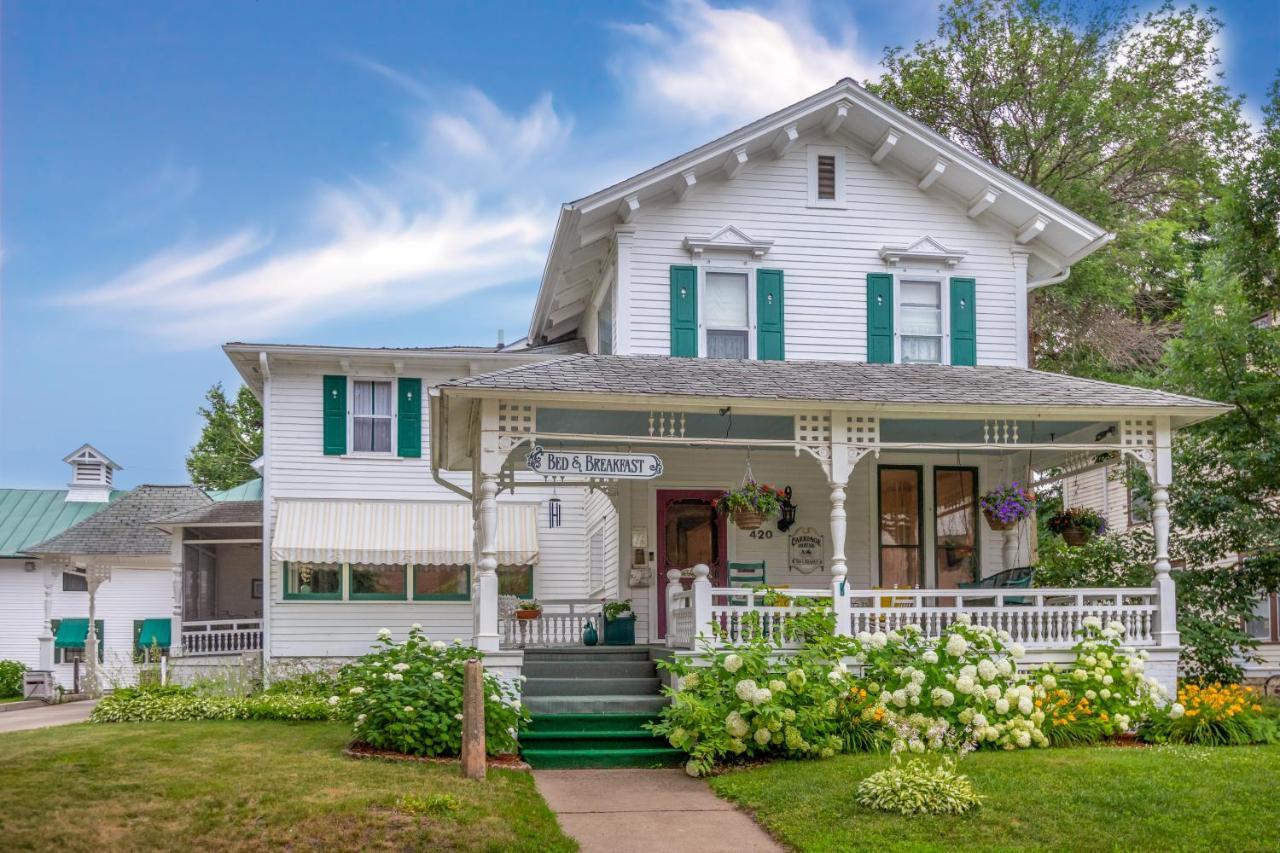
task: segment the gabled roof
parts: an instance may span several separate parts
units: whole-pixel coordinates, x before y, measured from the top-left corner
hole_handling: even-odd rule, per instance
[[[1058,272],[1105,244],[1112,237],[1105,230],[879,99],[847,77],[825,90],[625,180],[562,206],[529,330],[529,340],[536,341],[557,328],[550,321],[553,303],[563,315],[566,303],[559,290],[565,276],[591,266],[601,255],[594,245],[610,236],[613,228],[653,199],[679,197],[689,188],[696,194],[698,181],[735,175],[743,163],[774,159],[805,133],[818,130],[866,150],[880,166],[907,175],[925,191],[943,195],[974,216],[991,217],[1022,238],[1044,272]]]
[[[67,490],[0,489],[0,557],[28,557],[28,547],[57,535],[103,509],[109,504],[98,502],[66,502]],[[114,501],[126,492],[112,491],[109,500]]]
[[[122,470],[122,467],[90,444],[86,443],[62,459],[64,463],[85,462],[102,462],[114,470]]]
[[[1142,409],[1174,412],[1185,419],[1200,419],[1228,411],[1232,408],[1216,402],[1153,390],[1016,367],[988,366],[964,367],[924,364],[870,364],[861,362],[801,360],[772,361],[635,355],[576,355],[455,380],[439,386],[446,393],[451,389],[558,394],[570,399],[576,395],[698,398],[704,401],[753,400],[825,403],[865,403],[937,408],[1026,407],[1050,409]]]
[[[211,501],[201,490],[193,486],[142,485],[122,496],[100,511],[44,541],[32,544],[27,550],[31,553],[43,556],[103,555],[158,556],[170,554],[172,540],[170,535],[151,525],[155,519],[209,505]]]

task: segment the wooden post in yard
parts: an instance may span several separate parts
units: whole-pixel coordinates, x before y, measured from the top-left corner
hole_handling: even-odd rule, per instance
[[[470,779],[484,779],[486,774],[486,763],[483,668],[481,660],[472,659],[465,662],[464,677],[463,720],[461,761],[463,776]]]

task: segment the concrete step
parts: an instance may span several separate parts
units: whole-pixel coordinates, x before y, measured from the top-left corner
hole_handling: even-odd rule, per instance
[[[642,768],[675,767],[684,763],[685,755],[682,751],[668,747],[649,747],[645,748],[599,750],[593,749],[565,750],[533,748],[522,749],[522,756],[534,769],[627,768]]]
[[[599,678],[656,678],[656,667],[651,661],[622,659],[618,660],[606,658],[597,660],[564,660],[558,659],[525,661],[521,671],[528,679],[543,678],[572,678],[576,677]]]
[[[669,704],[669,699],[660,695],[530,695],[526,693],[523,703],[533,715],[586,714],[642,714],[655,715]]]
[[[600,695],[655,695],[659,693],[659,679],[655,677],[645,678],[571,678],[530,678],[523,684],[523,693],[524,697],[545,696]]]
[[[649,713],[591,713],[581,714],[573,713],[539,714],[535,713],[531,717],[530,726],[526,733],[535,731],[541,733],[572,732],[589,734],[595,731],[643,731],[644,724],[657,720],[657,715]]]
[[[598,646],[594,647],[576,646],[561,648],[529,648],[524,650],[524,659],[526,663],[533,661],[597,661],[602,659],[615,660],[648,661],[650,657],[648,648],[637,646]]]

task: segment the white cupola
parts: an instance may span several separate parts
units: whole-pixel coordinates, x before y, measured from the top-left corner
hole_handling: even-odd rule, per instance
[[[109,501],[113,485],[113,472],[121,467],[91,445],[85,443],[62,460],[72,466],[73,473],[65,500],[69,502],[82,502],[105,503]]]

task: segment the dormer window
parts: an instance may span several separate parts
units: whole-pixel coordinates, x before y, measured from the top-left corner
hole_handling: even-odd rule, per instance
[[[845,207],[845,151],[844,147],[808,146],[808,192],[809,206],[841,208]]]

